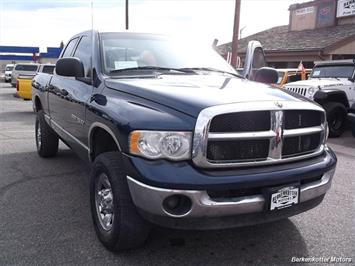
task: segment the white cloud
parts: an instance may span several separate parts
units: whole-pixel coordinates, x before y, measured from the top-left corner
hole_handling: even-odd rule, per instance
[[[130,1],[130,29],[135,31],[148,32],[158,32],[182,35],[190,35],[197,39],[212,43],[214,38],[219,39],[219,43],[231,41],[233,28],[235,0],[185,1],[179,1]],[[42,52],[46,46],[58,46],[61,40],[65,42],[74,34],[91,28],[91,16],[90,1],[83,3],[81,7],[65,7],[27,10],[18,10],[6,9],[0,0],[0,45],[40,46]],[[303,1],[293,0],[242,0],[240,28],[246,26],[243,32],[244,36],[275,26],[287,24],[289,15],[288,8],[290,4]],[[103,5],[98,1],[94,1],[94,28],[104,31],[123,31],[125,26],[125,18],[124,7],[121,2],[115,6],[113,1],[105,1],[110,4]]]

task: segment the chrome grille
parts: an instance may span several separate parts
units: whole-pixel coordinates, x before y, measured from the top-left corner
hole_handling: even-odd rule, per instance
[[[238,132],[259,131],[264,131],[270,129],[270,123],[267,121],[270,116],[269,111],[257,111],[255,112],[245,112],[225,114],[215,116],[212,120],[209,130],[211,132]]]
[[[291,87],[285,86],[285,89],[299,94],[305,96],[306,96],[307,90],[307,88],[305,87]]]
[[[325,117],[324,110],[320,107],[308,102],[297,102],[284,101],[280,102],[258,102],[231,104],[211,107],[203,110],[198,117],[195,130],[192,156],[195,164],[200,167],[223,167],[261,165],[272,164],[303,159],[318,155],[323,152],[325,133]]]

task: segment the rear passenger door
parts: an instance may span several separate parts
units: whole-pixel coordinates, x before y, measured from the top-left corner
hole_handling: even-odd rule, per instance
[[[58,120],[56,122],[61,128],[61,129],[66,136],[66,139],[73,149],[77,148],[86,151],[88,144],[87,135],[88,129],[85,122],[86,118],[85,116],[86,104],[90,99],[92,92],[92,85],[85,81],[91,80],[92,71],[91,68],[91,40],[90,36],[84,35],[78,41],[78,43],[73,50],[72,56],[80,59],[84,65],[85,77],[88,80],[82,79],[78,79],[71,77],[67,77],[55,75],[52,80],[52,86],[56,92],[52,94],[53,99],[58,105],[57,115]]]

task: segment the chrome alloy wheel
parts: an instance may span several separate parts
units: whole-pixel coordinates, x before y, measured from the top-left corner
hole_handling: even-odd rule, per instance
[[[42,147],[41,146],[41,136],[42,136],[40,123],[38,123],[36,135],[38,148]]]
[[[107,231],[111,230],[113,225],[114,219],[114,212],[113,195],[110,181],[105,173],[101,173],[96,183],[95,190],[95,198],[96,212],[98,216],[101,225],[103,229]]]

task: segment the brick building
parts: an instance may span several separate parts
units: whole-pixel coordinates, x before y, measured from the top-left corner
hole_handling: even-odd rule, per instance
[[[238,41],[238,54],[243,60],[248,42],[252,40],[260,41],[264,48],[267,60],[271,66],[279,68],[287,68],[296,67],[301,60],[307,68],[313,67],[313,62],[321,60],[344,59],[355,58],[355,0],[317,0],[315,1],[292,5],[289,8],[290,16],[288,25],[275,27],[252,35]],[[226,57],[227,53],[231,51],[231,43],[228,43],[218,46],[218,50],[222,55]]]

